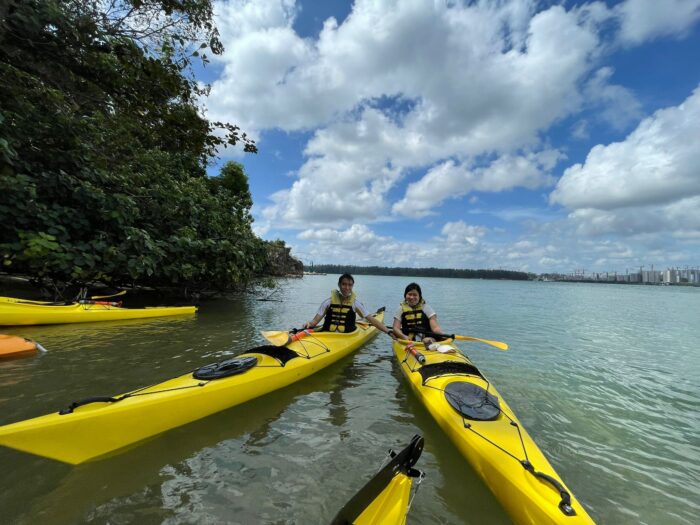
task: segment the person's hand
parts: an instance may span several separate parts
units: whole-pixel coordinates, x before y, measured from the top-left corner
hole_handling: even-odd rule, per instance
[[[394,329],[389,328],[387,332],[385,333],[393,339],[396,339],[396,336],[393,330]]]
[[[304,330],[310,328],[310,324],[309,322],[305,322],[302,326],[302,330]]]

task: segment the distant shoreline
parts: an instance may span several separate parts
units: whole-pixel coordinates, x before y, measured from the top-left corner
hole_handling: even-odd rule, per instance
[[[684,270],[650,271],[628,274],[620,274],[607,272],[596,274],[593,278],[580,275],[567,275],[547,273],[539,274],[508,270],[474,269],[460,269],[392,267],[339,265],[317,264],[304,271],[305,275],[343,274],[387,276],[428,277],[470,279],[558,282],[639,285],[674,286],[700,287],[700,275],[697,269]]]
[[[671,286],[694,287],[700,287],[700,283],[691,283],[687,282],[681,283],[655,282],[638,282],[618,281],[606,280],[584,279],[543,279],[539,278],[535,281],[546,282],[556,282],[579,283],[604,284],[617,285],[648,286]]]
[[[319,264],[311,267],[306,273],[315,273],[338,274],[349,273],[355,275],[404,276],[421,277],[440,277],[474,279],[509,280],[535,280],[538,276],[529,273],[509,270],[463,269],[423,268],[393,267],[386,267],[370,266],[366,267],[347,265],[333,265]]]

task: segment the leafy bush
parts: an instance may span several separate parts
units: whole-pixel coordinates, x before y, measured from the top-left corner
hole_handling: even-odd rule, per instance
[[[225,289],[244,283],[266,266],[264,243],[252,233],[251,200],[244,168],[236,164],[226,165],[220,177],[206,177],[206,165],[220,146],[242,143],[246,151],[256,151],[254,144],[234,125],[206,121],[199,112],[195,100],[204,93],[189,73],[192,57],[206,58],[205,51],[221,52],[209,0],[136,0],[107,3],[96,0],[8,0],[0,8],[0,247],[3,271],[68,283],[98,280],[113,284]]]

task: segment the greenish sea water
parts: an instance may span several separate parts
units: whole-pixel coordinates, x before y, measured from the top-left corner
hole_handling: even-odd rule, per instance
[[[497,501],[411,393],[392,357],[390,339],[381,335],[354,354],[296,385],[164,434],[111,458],[74,467],[0,447],[0,523],[231,523],[304,524],[325,523],[384,462],[387,449],[403,447],[416,432],[424,436],[427,444],[418,465],[427,475],[414,500],[408,524],[509,524]],[[597,524],[695,524],[700,509],[700,288],[417,278],[446,331],[509,342],[511,349],[506,353],[473,343],[461,343],[462,348],[492,381]],[[197,317],[76,325],[3,328],[1,332],[35,338],[50,351],[36,357],[0,361],[0,425],[58,410],[74,400],[95,395],[110,395],[155,383],[264,343],[259,330],[291,328],[309,320],[335,283],[336,275],[285,280],[272,301],[260,301],[254,296],[204,302]],[[395,310],[409,277],[357,276],[355,290],[368,308]]]

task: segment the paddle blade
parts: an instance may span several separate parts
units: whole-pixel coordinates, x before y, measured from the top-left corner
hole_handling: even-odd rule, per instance
[[[479,338],[468,336],[456,335],[453,337],[457,340],[478,341],[502,350],[508,350],[509,347],[506,343],[498,341],[487,340]]]
[[[98,299],[103,299],[121,296],[126,294],[128,290],[123,290],[119,292],[111,295],[95,296],[91,296],[91,299],[95,300]]]
[[[290,342],[291,338],[289,332],[285,331],[262,331],[261,335],[274,346],[284,346]]]
[[[291,343],[299,340],[313,333],[315,330],[307,328],[303,330],[295,329],[288,331],[262,331],[261,335],[273,345],[276,346],[285,346]]]

